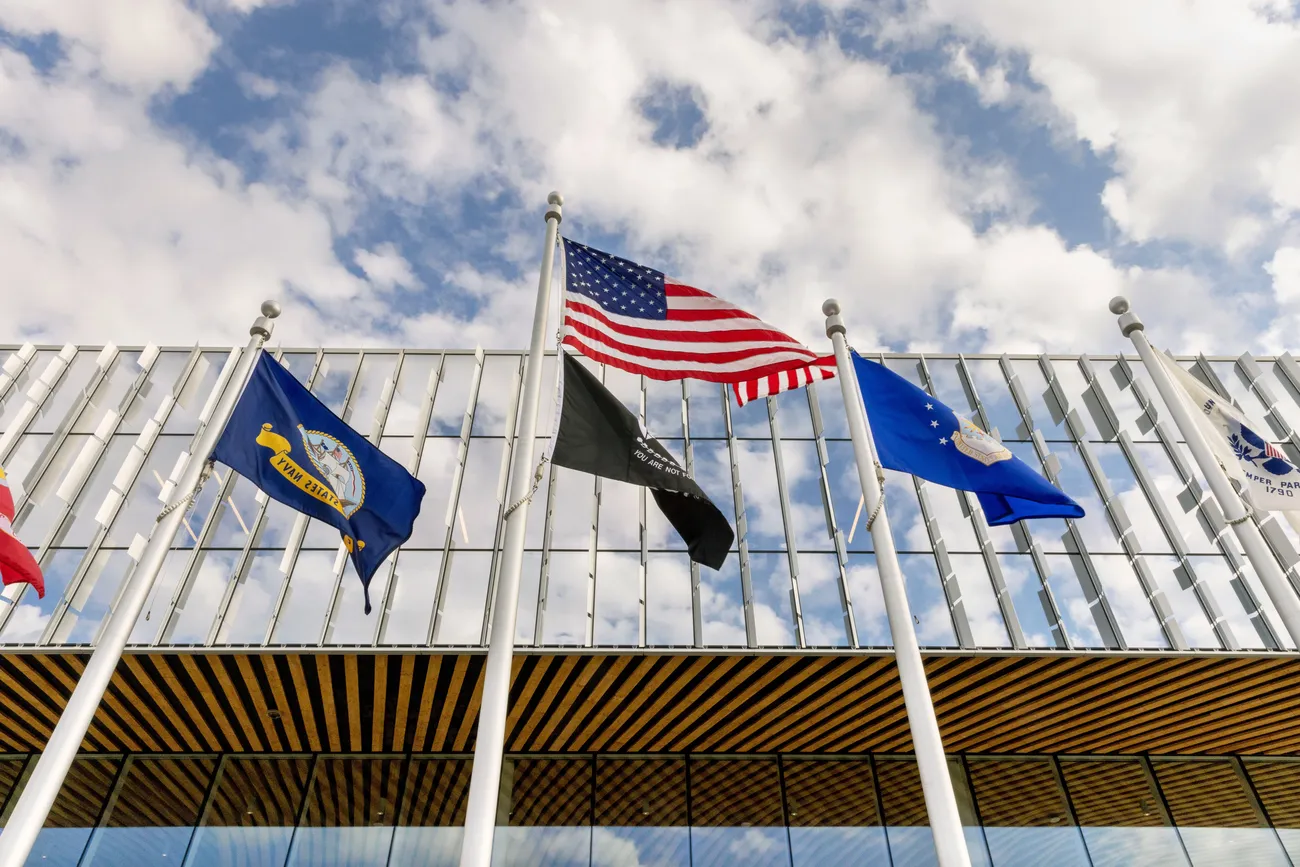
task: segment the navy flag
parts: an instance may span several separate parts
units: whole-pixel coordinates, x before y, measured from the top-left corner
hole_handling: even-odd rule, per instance
[[[975,492],[990,525],[1010,524],[1026,518],[1080,518],[1085,512],[1075,501],[1017,458],[1001,443],[927,393],[880,364],[854,354],[855,370],[868,415],[881,466],[914,475],[944,486]]]
[[[365,612],[370,614],[369,582],[382,562],[410,537],[426,486],[331,412],[278,362],[264,353],[259,360],[211,457],[252,481],[269,496],[298,511],[338,528],[365,591]]]

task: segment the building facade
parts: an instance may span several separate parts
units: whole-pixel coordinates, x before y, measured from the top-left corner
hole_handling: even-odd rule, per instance
[[[838,385],[805,388],[737,409],[719,385],[654,382],[593,366],[734,521],[737,547],[720,572],[697,566],[643,490],[546,465],[529,513],[495,863],[514,865],[934,864],[934,859]],[[1085,506],[1086,518],[989,528],[972,496],[887,472],[886,499],[974,863],[995,865],[1294,864],[1300,848],[1300,657],[1135,357],[955,355],[885,355],[885,364],[973,419]],[[333,410],[414,472],[429,489],[412,539],[374,576],[370,617],[335,530],[300,517],[219,465],[189,513],[30,863],[46,865],[439,865],[457,863],[511,459],[541,459],[513,453],[523,358],[518,352],[278,349],[273,352]],[[0,603],[0,825],[17,797],[162,506],[182,495],[171,482],[231,373],[237,350],[0,346],[0,458],[20,509],[15,530],[35,551],[46,575],[46,597],[11,586]],[[1281,358],[1182,358],[1184,366],[1256,420],[1280,448],[1300,459],[1300,364]],[[1272,515],[1259,526],[1292,584],[1300,588],[1300,536]],[[549,431],[555,408],[546,402],[538,432]]]

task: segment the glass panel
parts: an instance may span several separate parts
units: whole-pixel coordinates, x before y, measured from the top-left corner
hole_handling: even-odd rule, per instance
[[[555,552],[550,556],[542,639],[542,645],[581,645],[586,643],[588,577],[588,554],[584,552]]]
[[[554,475],[555,494],[554,498],[555,508],[551,516],[552,528],[551,544],[552,550],[587,550],[590,542],[591,524],[594,509],[595,481],[593,476],[565,468],[555,468]],[[659,525],[658,532],[651,532],[650,539],[669,539],[671,545],[684,549],[684,545],[656,507],[651,506],[647,508],[648,524],[653,531],[657,519]],[[538,513],[546,512],[544,507]]]
[[[1243,864],[1288,867],[1291,863],[1282,849],[1277,836],[1259,814],[1249,795],[1245,783],[1232,763],[1224,761],[1196,762],[1158,762],[1153,763],[1158,782],[1191,861],[1197,867]]]
[[[827,477],[830,485],[833,509],[837,527],[843,535],[847,551],[872,551],[872,537],[865,525],[869,515],[862,503],[862,494],[851,442],[832,441],[827,443],[828,462],[827,467]],[[893,516],[893,504],[891,504],[891,520]]]
[[[73,510],[70,519],[64,521],[59,533],[54,537],[53,544],[68,547],[89,546],[100,529],[96,516],[113,480],[120,468],[132,446],[134,438],[127,436],[114,436],[106,445],[92,471],[78,489],[72,501],[68,504]],[[57,480],[61,484],[64,478],[61,474]]]
[[[122,763],[116,759],[89,759],[81,758],[74,761],[42,829],[35,842],[27,863],[44,867],[77,867]]]
[[[997,867],[1034,867],[1048,863],[1055,867],[1090,867],[1080,830],[1073,825],[1065,799],[1049,760],[996,761],[972,759],[967,765],[993,863]]]
[[[1085,429],[1086,437],[1091,440],[1112,440],[1116,438],[1117,432],[1108,418],[1094,390],[1087,382],[1076,358],[1074,358],[1053,360],[1052,365],[1058,382],[1070,407],[1076,411]],[[1098,370],[1101,365],[1093,364],[1094,371]]]
[[[401,645],[424,644],[428,638],[442,559],[442,552],[433,552],[401,550],[398,554],[398,559],[393,579],[394,585],[380,640],[380,644]]]
[[[1220,644],[1195,592],[1192,576],[1176,557],[1164,557],[1144,555],[1143,559],[1167,600],[1190,647],[1220,649]]]
[[[403,772],[404,760],[384,758],[321,758],[309,788],[305,815],[294,837],[288,864],[292,867],[326,864],[350,867],[382,867],[387,864],[393,832],[399,786]]]
[[[1097,489],[1076,446],[1062,445],[1054,447],[1053,452],[1061,464],[1059,477],[1060,487],[1085,509],[1085,516],[1075,520],[1075,525],[1079,530],[1088,551],[1094,553],[1123,553],[1123,547],[1098,494]],[[1117,494],[1122,489],[1122,485],[1116,485]]]
[[[1184,865],[1188,863],[1177,835],[1170,824],[1139,760],[1118,761],[1063,761],[1061,765],[1066,785],[1094,867],[1125,867],[1132,864],[1155,864]]]
[[[887,836],[893,867],[931,867],[938,864],[936,852],[921,789],[919,773],[913,760],[879,760],[876,765]]]
[[[783,551],[786,547],[771,441],[755,441],[736,442],[737,456],[747,522],[748,543],[751,551]]]
[[[480,644],[487,592],[491,579],[492,553],[488,551],[458,551],[453,549],[449,556],[445,576],[447,588],[444,594],[440,622],[434,640],[437,644],[463,645]]]
[[[920,645],[924,647],[953,647],[958,646],[951,612],[944,594],[935,559],[932,554],[901,554],[898,558]]]
[[[184,383],[172,383],[165,381],[161,383],[169,388],[176,388],[176,404],[172,409],[163,428],[164,433],[191,435],[196,431],[198,416],[215,388],[218,377],[231,356],[229,350],[204,352]]]
[[[873,864],[886,865],[890,863],[885,834],[877,808],[875,789],[870,761],[862,759],[848,761],[788,760],[784,762],[784,775],[789,825],[790,844],[795,867],[818,867],[834,864]]]
[[[1154,609],[1127,558],[1121,555],[1095,556],[1091,558],[1126,645],[1131,648],[1168,648],[1168,643]]]
[[[718,760],[702,759],[690,763],[691,821],[691,846],[693,867],[728,867],[740,863],[753,867],[790,864],[790,851],[783,815],[779,773],[776,761],[767,759],[743,760]]]
[[[824,437],[834,439],[849,439],[847,416],[845,412],[841,387],[837,380],[820,384],[813,383],[805,387],[808,391],[815,392],[822,419]]]
[[[456,355],[448,354],[443,363],[442,378],[438,388],[428,430],[430,436],[459,436],[465,417],[476,360],[472,354]]]
[[[39,413],[29,424],[28,431],[34,433],[51,433],[61,426],[75,402],[79,399],[84,388],[88,386],[92,375],[98,371],[96,363],[97,352],[84,350],[76,353],[62,375],[53,391],[46,399]],[[43,373],[45,368],[40,368],[38,373]]]
[[[1132,530],[1143,551],[1151,553],[1173,553],[1173,549],[1166,534],[1160,524],[1126,457],[1118,444],[1093,444],[1091,448],[1130,522]]]
[[[507,815],[507,824],[497,826],[493,847],[492,864],[504,867],[525,864],[540,867],[576,867],[589,864],[591,855],[592,763],[589,759],[522,759],[504,759],[498,815]]]
[[[812,438],[813,432],[806,389],[800,388],[778,393],[774,398],[778,406],[779,427],[782,437],[808,439]]]
[[[833,538],[828,534],[822,492],[821,469],[815,441],[782,440],[781,448],[791,513],[791,522],[798,551],[834,551]],[[851,521],[853,516],[851,512],[846,518]]]
[[[459,497],[453,519],[453,536],[457,545],[470,548],[491,549],[495,543],[499,505],[496,494],[504,452],[504,439],[471,439]]]
[[[1107,646],[1101,637],[1110,633],[1099,599],[1093,594],[1086,567],[1081,557],[1077,555],[1045,555],[1045,561],[1050,573],[1046,576],[1072,644],[1075,648]]]
[[[234,592],[224,620],[216,638],[216,644],[260,644],[264,641],[270,616],[284,578],[279,568],[285,552],[277,549],[254,550],[249,565]]]
[[[3,828],[9,798],[23,771],[27,760],[25,756],[12,758],[0,759],[0,828]]]
[[[690,867],[690,842],[687,821],[686,764],[682,759],[597,759],[596,780],[596,815],[592,841],[591,862],[598,865],[655,865],[659,867]]]
[[[1272,638],[1263,614],[1249,596],[1249,588],[1243,578],[1234,574],[1227,560],[1223,556],[1190,557],[1189,560],[1198,577],[1205,583],[1219,605],[1234,636],[1243,648],[1263,649],[1268,646]]]
[[[911,476],[885,469],[885,509],[888,516],[896,547],[901,552],[927,552],[932,550],[932,544],[920,506],[916,489]],[[868,533],[865,523],[870,514],[864,509],[860,533]],[[860,497],[861,489],[859,485],[858,490]]]
[[[853,603],[860,645],[864,647],[892,647],[892,639],[874,554],[851,553],[848,557],[847,572],[850,597]]]
[[[1029,439],[1029,433],[1023,422],[997,360],[985,359],[968,359],[966,363],[973,379],[988,421],[993,428],[990,432],[1004,441]]]
[[[1179,533],[1192,554],[1208,554],[1219,553],[1213,535],[1199,513],[1196,500],[1180,477],[1164,446],[1158,443],[1136,443],[1133,451],[1149,472],[1163,502],[1171,515]],[[1190,462],[1190,454],[1184,450],[1184,454]]]
[[[70,550],[64,549],[48,554],[40,564],[46,590],[44,598],[38,598],[34,591],[23,592],[19,603],[0,634],[0,644],[28,644],[37,642],[46,627],[53,611],[85,554],[85,550]]]
[[[736,531],[734,498],[729,453],[726,441],[702,441],[692,443],[693,463],[693,478]],[[685,548],[677,534],[666,521],[652,501],[648,505],[650,540],[651,547],[661,546],[666,537],[670,548]],[[680,462],[684,457],[681,443],[664,443]],[[740,541],[738,537],[733,543],[733,550],[737,550]]]
[[[382,603],[386,589],[393,555],[390,555],[372,576],[369,588],[369,596],[372,606],[371,613],[366,613],[366,590],[352,564],[346,565],[340,581],[338,598],[333,612],[331,624],[325,635],[325,643],[339,645],[371,645],[377,626],[378,608]]]
[[[705,567],[700,567],[700,603],[702,623],[703,644],[713,646],[745,646],[747,642],[739,562],[738,555],[729,555],[721,570],[712,570]]]
[[[1026,554],[998,554],[997,558],[1027,645],[1031,647],[1066,647],[1051,605],[1047,590],[1040,577],[1032,557]]]
[[[724,391],[725,387],[715,383],[691,382],[688,387],[688,408],[689,434],[692,439],[709,438],[721,438],[726,436],[726,428],[721,401],[728,398]]]
[[[654,646],[690,646],[693,642],[693,620],[690,567],[689,559],[683,554],[650,553],[647,560],[647,644]],[[701,575],[705,573],[707,567],[701,567]]]
[[[438,354],[413,353],[408,351],[403,360],[383,429],[384,436],[404,436],[423,435],[425,431],[416,431],[418,417],[429,390],[430,379],[441,360]]]
[[[294,831],[311,763],[308,758],[254,758],[230,756],[225,763],[209,809],[191,847],[192,867],[280,867],[284,862]]]
[[[669,382],[646,380],[647,414],[646,424],[650,433],[657,438],[680,438],[684,436],[682,425],[682,390],[683,382]]]
[[[640,502],[643,491],[647,493],[647,510],[659,510],[654,500],[643,487],[610,479],[601,479],[600,508],[598,534],[598,549],[605,550],[638,551],[640,547]]]
[[[322,635],[326,610],[332,599],[336,579],[334,567],[337,556],[337,550],[302,550],[298,554],[282,607],[271,638],[272,644],[317,644]]]
[[[1036,360],[1016,359],[1011,362],[1011,366],[1019,380],[1029,401],[1028,410],[1035,426],[1039,428],[1046,439],[1050,441],[1069,441],[1073,439],[1065,422],[1065,413],[1048,386],[1040,365]]]
[[[216,765],[215,758],[155,759],[136,758],[130,764],[105,826],[97,833],[83,864],[92,865],[155,865],[161,867],[178,863],[183,857],[188,845]]]
[[[199,552],[198,559],[188,586],[177,602],[172,627],[162,640],[165,644],[198,644],[205,641],[224,593],[241,556],[241,550],[204,550]]]
[[[486,436],[504,436],[506,417],[517,393],[514,387],[514,381],[521,371],[521,356],[515,355],[503,356],[486,356],[471,435],[475,437]],[[544,380],[542,401],[551,403],[552,392],[545,387],[552,383]],[[538,427],[538,431],[549,432],[549,428]]]
[[[426,438],[416,477],[426,485],[426,494],[419,513],[413,526],[412,535],[406,546],[410,548],[442,548],[446,538],[448,505],[459,455],[459,440],[447,438]]]
[[[1293,431],[1300,429],[1300,396],[1283,371],[1281,363],[1256,360],[1263,374],[1263,382],[1277,401],[1275,405],[1277,414],[1290,426]]]
[[[595,591],[594,643],[601,646],[636,645],[639,639],[640,623],[640,554],[601,552],[597,556],[597,573]]]
[[[1010,640],[985,562],[980,554],[954,554],[949,557],[956,576],[962,602],[976,647],[1010,647]]]
[[[761,646],[794,646],[795,639],[791,608],[791,582],[788,557],[784,554],[752,554],[750,558],[751,578],[754,595],[754,618],[757,643]]]
[[[382,353],[366,352],[363,357],[346,411],[341,416],[345,422],[363,436],[369,438],[374,434],[377,426],[376,413],[387,382],[395,373],[398,356],[394,353]]]
[[[388,864],[414,867],[454,867],[459,861],[471,767],[470,760],[448,759],[413,759],[407,777],[400,816],[393,843],[393,850]]]
[[[934,484],[926,484],[925,489],[932,515],[938,525],[939,532],[946,548],[950,553],[971,552],[980,552],[980,547],[963,493],[954,489]]]
[[[926,367],[930,375],[931,392],[954,411],[967,416],[979,423],[975,416],[975,404],[964,383],[957,366],[957,359],[949,358],[932,358],[926,358]]]
[[[130,644],[140,644],[152,642],[156,636],[159,620],[170,606],[171,598],[176,585],[189,562],[191,552],[173,547],[168,552],[160,572],[155,582],[145,609],[137,619],[129,640]]]
[[[1245,767],[1260,801],[1288,854],[1294,863],[1300,860],[1300,763],[1279,761],[1247,761]]]
[[[1117,360],[1093,360],[1098,382],[1120,422],[1120,429],[1127,432],[1136,441],[1155,441],[1157,437],[1150,417],[1145,413],[1132,389],[1129,377]],[[1128,368],[1143,385],[1144,392],[1156,404],[1158,412],[1163,410],[1158,394],[1143,364],[1137,358],[1128,361]]]
[[[813,647],[848,646],[848,634],[839,590],[840,577],[838,560],[834,554],[815,554],[801,553],[799,557],[799,589],[807,645]]]

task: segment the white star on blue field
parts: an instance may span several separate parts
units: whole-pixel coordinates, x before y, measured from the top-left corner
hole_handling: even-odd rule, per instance
[[[521,347],[528,332],[548,190],[565,193],[564,236],[690,282],[820,345],[822,298],[838,296],[860,349],[1109,352],[1122,345],[1105,301],[1127,293],[1159,343],[1181,351],[1276,353],[1290,347],[1300,316],[1300,115],[1279,109],[1300,98],[1300,33],[1295,4],[1281,0],[1027,5],[1009,0],[900,0],[890,3],[700,0],[532,0],[487,4],[469,0],[72,0],[55,4],[0,3],[2,249],[6,252],[4,341],[230,342],[265,296],[286,302],[281,340],[332,344]]]

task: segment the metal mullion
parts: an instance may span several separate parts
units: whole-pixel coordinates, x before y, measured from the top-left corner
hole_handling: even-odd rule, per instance
[[[834,544],[837,561],[837,588],[840,598],[843,621],[850,648],[860,647],[855,615],[848,583],[847,568],[847,552],[842,531],[837,524],[833,506],[833,499],[828,472],[829,459],[823,423],[815,383],[810,383],[805,389],[808,402],[819,465],[818,469],[827,531]]]
[[[1108,632],[1110,636],[1102,635],[1103,640],[1110,638],[1110,643],[1122,650],[1128,649],[1091,559],[1075,521],[1067,518],[1065,522],[1067,530],[1086,573],[1088,586],[1083,588],[1086,597],[1090,589],[1102,613],[1099,632]],[[1011,366],[1009,357],[1004,354],[1000,359],[1000,367],[1020,416],[1031,436],[1031,440],[1048,479],[1060,489],[1059,478],[1059,464],[1051,453],[1042,434],[1033,423],[1027,398],[1017,375]]]
[[[1137,455],[1131,437],[1124,431],[1110,400],[1099,385],[1090,360],[1086,355],[1079,358],[1078,365],[1094,397],[1115,432],[1120,449],[1132,470],[1145,497],[1179,560],[1180,566],[1191,576],[1193,592],[1222,645],[1229,649],[1239,649],[1239,645],[1211,589],[1198,575],[1188,555],[1186,545],[1168,509],[1145,466]]]
[[[506,510],[508,506],[510,469],[515,459],[531,461],[532,455],[516,454],[516,440],[515,433],[522,394],[523,374],[523,360],[522,355],[517,361],[510,390],[511,397],[507,411],[502,456],[499,466],[497,489],[497,514],[495,520],[488,586],[484,604],[480,643],[485,646],[489,643],[492,624],[495,613],[494,604],[503,556]]]
[[[1064,619],[1047,577],[1049,571],[1040,545],[1034,538],[1028,523],[1022,521],[1013,526],[1012,532],[1019,535],[1034,564],[1042,593],[1048,604],[1049,613],[1061,643],[1065,648],[1070,649],[1072,645]],[[973,377],[967,365],[965,354],[957,354],[956,365],[958,376],[983,429],[1001,442],[1000,432],[992,426]],[[990,537],[985,554],[985,563],[997,563],[997,574],[1001,580],[1002,574]],[[979,520],[974,522],[978,528],[982,527],[988,537],[988,526],[980,508]],[[1003,609],[1004,615],[1008,609],[1014,614],[1014,606],[1009,602]],[[968,507],[973,497],[968,493],[967,499]],[[1018,615],[1015,622],[1019,629]],[[990,565],[990,575],[994,574]]]
[[[1059,757],[1055,755],[1051,755],[1046,758],[1050,766],[1059,791],[1064,801],[1069,819],[1078,836],[1089,865],[1093,865],[1092,855],[1088,848],[1086,839],[1082,832],[1077,813],[1072,797],[1064,778],[1063,771]]]
[[[0,465],[7,461],[16,445],[40,410],[62,381],[77,354],[77,348],[72,344],[66,344],[48,363],[44,372],[29,385],[26,394],[26,402],[9,426],[0,436]]]
[[[211,811],[217,792],[222,781],[230,758],[230,753],[223,753],[217,757],[217,763],[194,823],[193,829],[182,857],[181,867],[192,867],[196,853],[195,843],[204,828],[204,824]]]
[[[413,433],[409,470],[413,476],[418,474],[428,436],[428,430],[445,361],[446,355],[440,354],[430,373]],[[388,619],[393,597],[397,563],[402,552],[399,548],[389,565],[388,579],[385,585],[383,597],[380,601],[379,611],[371,644],[378,646]]]
[[[638,579],[639,599],[638,646],[643,648],[647,646],[648,638],[648,588],[647,584],[648,562],[648,505],[647,501],[648,491],[643,485],[637,489],[640,556]],[[642,429],[647,431],[647,378],[641,374],[640,379],[638,416]]]
[[[788,481],[785,474],[776,397],[768,396],[766,400],[776,473],[778,496],[784,531],[790,575],[790,604],[797,645],[800,649],[807,647],[799,587],[799,568],[797,552],[797,541],[792,523]]]
[[[538,597],[535,612],[534,638],[533,645],[541,647],[549,586],[549,570],[553,532],[553,521],[556,496],[556,468],[552,462],[549,470],[546,506],[540,563]]]
[[[1168,826],[1173,829],[1186,858],[1186,863],[1190,865],[1196,864],[1188,851],[1176,824],[1167,800],[1155,774],[1153,764],[1148,754],[1137,757],[1149,784],[1155,794],[1159,807]]]
[[[701,589],[701,576],[699,564],[690,560],[689,565],[692,611],[693,646],[703,647],[703,627]],[[690,432],[689,414],[688,410],[690,393],[689,379],[681,381],[681,400],[680,409],[683,428],[685,469],[691,479],[695,478],[693,454],[693,443]],[[737,532],[739,539],[739,528]]]
[[[340,540],[336,561],[334,586],[326,609],[318,645],[324,647],[333,627],[333,620],[341,593],[342,576],[346,570],[347,559],[345,544]],[[351,404],[363,369],[367,353],[361,350],[356,368],[351,376],[338,417],[347,426],[346,419],[353,408]],[[377,448],[377,441],[373,443]]]
[[[260,488],[255,498],[259,501],[258,510],[252,520],[246,541],[224,590],[217,612],[204,643],[205,646],[212,646],[218,637],[226,619],[236,591],[245,580],[253,558],[253,551],[263,532],[270,499]],[[309,390],[314,384],[319,365],[314,364],[308,378],[307,386]],[[276,361],[281,362],[283,355],[283,351],[278,349],[272,354]]]
[[[926,531],[931,543],[933,555],[941,580],[941,586],[960,646],[974,649],[975,643],[960,588],[960,582],[952,565],[940,527],[928,494],[928,482],[913,474],[912,479]],[[917,361],[925,389],[933,396],[935,389],[925,359],[922,355]]]
[[[70,606],[70,600],[76,596],[107,535],[118,510],[114,509],[106,522],[100,524],[49,619],[46,627],[37,643],[41,645],[47,644],[58,631],[62,618]],[[135,381],[128,389],[117,409],[113,413],[115,418],[101,448],[77,488],[77,498],[81,497],[85,483],[99,467],[110,444],[120,428],[126,410],[136,398],[146,382],[157,354],[156,352],[147,366],[142,368]],[[66,504],[65,515],[60,518],[50,539],[55,538],[62,530],[67,517],[66,513],[75,507],[75,500]],[[43,545],[41,557],[47,547]]]
[[[447,587],[450,577],[450,565],[454,548],[454,538],[455,516],[459,507],[459,503],[471,440],[471,435],[485,363],[485,355],[480,347],[475,354],[476,363],[470,386],[465,415],[463,419],[457,465],[453,478],[445,522],[446,531],[433,613],[428,631],[426,645],[433,645],[441,622]]]
[[[16,384],[19,378],[28,368],[37,351],[34,344],[27,342],[17,349],[13,351],[0,369],[0,409],[8,398],[9,392]]]
[[[316,752],[311,754],[311,759],[302,792],[303,796],[289,840],[286,850],[285,863],[291,863],[295,852],[296,836],[298,829],[302,827],[312,802],[312,788],[315,782],[320,762],[320,753]]]
[[[719,386],[719,392],[722,403],[726,436],[727,439],[733,488],[733,498],[736,515],[736,530],[738,541],[743,610],[745,622],[747,646],[752,647],[757,646],[756,626],[753,605],[753,592],[749,558],[747,518],[745,512],[743,492],[738,464],[737,443],[732,426],[730,408],[726,386]]]
[[[597,550],[600,508],[602,497],[602,479],[597,476],[594,480],[594,492],[590,525],[587,571],[585,645],[589,647],[594,644],[594,615],[596,584]]]
[[[1245,788],[1247,795],[1256,811],[1258,817],[1262,819],[1266,827],[1273,831],[1275,839],[1278,843],[1279,849],[1286,858],[1288,864],[1295,865],[1295,861],[1291,856],[1282,840],[1277,827],[1262,800],[1241,756],[1233,755],[1230,759],[1234,769]]]
[[[1212,533],[1216,545],[1231,567],[1234,575],[1234,590],[1247,609],[1257,613],[1255,628],[1261,639],[1271,649],[1278,649],[1283,646],[1277,632],[1269,622],[1265,611],[1244,577],[1247,566],[1241,554],[1232,547],[1227,525],[1220,509],[1212,494],[1205,489],[1178,448],[1178,439],[1169,429],[1168,422],[1160,418],[1159,409],[1140,381],[1135,377],[1127,359],[1121,356],[1117,362],[1129,381],[1132,392],[1151,422],[1157,437],[1183,483],[1196,501],[1198,512]]]

